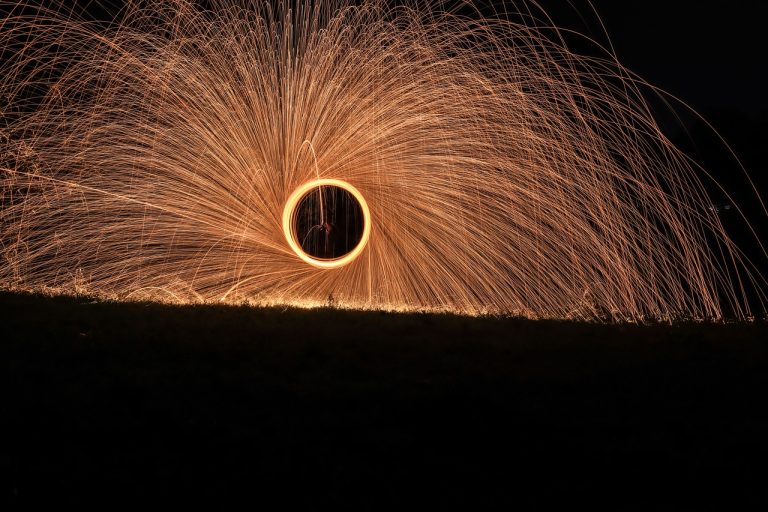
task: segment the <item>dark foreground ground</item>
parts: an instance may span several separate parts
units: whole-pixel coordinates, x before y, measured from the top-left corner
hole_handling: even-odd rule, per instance
[[[152,304],[117,304],[0,293],[0,482],[4,501],[19,504],[40,502],[101,504],[105,511],[128,502],[240,502],[256,509],[402,509],[420,505],[423,510],[496,508],[502,510],[544,508],[553,504],[601,503],[614,510],[759,509],[768,502],[768,330],[765,325],[606,326],[571,323],[314,310],[265,310],[225,307],[175,307]]]

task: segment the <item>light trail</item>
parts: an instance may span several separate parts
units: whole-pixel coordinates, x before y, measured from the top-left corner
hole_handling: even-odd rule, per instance
[[[215,0],[207,11],[189,0],[129,2],[111,24],[93,22],[58,0],[41,7],[29,2],[0,2],[0,148],[0,285],[10,289],[86,293],[128,300],[214,301],[309,305],[332,302],[341,307],[521,315],[533,318],[617,319],[746,318],[766,315],[765,280],[729,237],[705,188],[709,178],[664,136],[650,112],[646,95],[657,91],[618,63],[609,50],[601,57],[579,55],[565,46],[563,34],[534,18],[534,2],[502,17],[468,18],[438,2],[411,2],[394,8],[379,0],[292,2]],[[349,252],[329,259],[309,254],[296,237],[296,208],[312,187],[318,187],[321,227],[327,223],[322,185],[341,187],[355,198],[364,214],[363,236]]]

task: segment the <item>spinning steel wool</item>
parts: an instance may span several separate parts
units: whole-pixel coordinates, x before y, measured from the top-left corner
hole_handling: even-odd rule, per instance
[[[190,0],[129,2],[111,23],[93,21],[67,7],[34,7],[28,3],[5,5],[0,23],[3,158],[0,162],[0,284],[9,288],[90,293],[113,298],[313,305],[332,300],[343,307],[514,314],[537,318],[610,318],[616,320],[745,317],[756,315],[745,297],[752,293],[764,311],[763,279],[728,237],[704,189],[705,175],[663,136],[642,95],[646,84],[611,58],[584,57],[569,50],[555,29],[540,28],[533,16],[468,17],[434,3],[391,6],[376,0],[350,4],[322,0],[290,3],[215,1],[206,10]]]

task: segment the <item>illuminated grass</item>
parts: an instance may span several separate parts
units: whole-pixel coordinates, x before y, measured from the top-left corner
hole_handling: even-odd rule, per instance
[[[277,499],[285,506],[390,510],[412,496],[443,508],[570,504],[577,498],[649,508],[662,501],[677,509],[759,505],[768,497],[764,483],[768,420],[763,402],[768,382],[768,326],[764,323],[694,323],[631,325],[332,310],[108,302],[69,298],[0,293],[0,373],[2,377],[0,426],[9,442],[2,448],[3,489],[11,503],[78,502],[142,499],[152,496],[194,500]]]

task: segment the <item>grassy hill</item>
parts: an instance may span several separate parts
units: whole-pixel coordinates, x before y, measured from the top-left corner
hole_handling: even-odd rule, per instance
[[[615,510],[712,509],[768,503],[768,407],[768,327],[764,324],[605,325],[441,315],[206,306],[177,307],[155,304],[94,302],[83,299],[0,293],[0,477],[2,500],[19,505],[36,502],[117,504],[147,498],[219,503],[244,499],[250,507],[280,499],[278,509],[391,509],[404,504],[427,508],[543,508],[548,505],[601,502]]]

